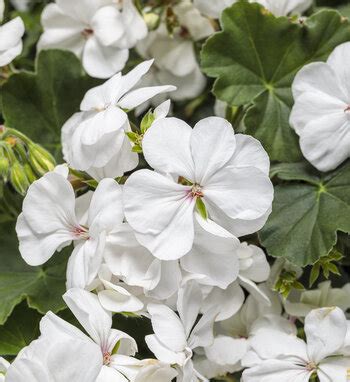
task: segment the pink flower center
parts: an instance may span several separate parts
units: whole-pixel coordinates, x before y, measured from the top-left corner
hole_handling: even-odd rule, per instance
[[[77,226],[73,227],[72,231],[71,231],[74,236],[78,239],[84,239],[88,240],[89,238],[89,233],[87,228],[80,226]]]
[[[203,192],[202,191],[202,187],[200,185],[196,184],[194,184],[189,192],[190,197],[193,198],[200,198],[204,196]]]
[[[103,355],[103,364],[107,366],[110,364],[111,360],[111,353],[109,352],[104,352]]]
[[[306,364],[306,370],[312,372],[310,371],[315,371],[317,368],[316,364],[314,362],[310,362]]]
[[[344,112],[350,112],[350,105],[348,105],[344,110]]]

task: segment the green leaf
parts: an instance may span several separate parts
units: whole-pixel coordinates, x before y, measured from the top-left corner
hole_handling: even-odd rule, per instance
[[[337,241],[337,231],[350,232],[350,164],[348,163],[332,173],[320,175],[318,183],[306,183],[302,184],[294,182],[278,185],[275,189],[275,197],[272,212],[265,226],[260,233],[261,241],[271,256],[285,258],[297,265],[302,266],[313,264],[323,257],[328,255]],[[307,173],[302,177],[307,179]],[[296,178],[301,178],[299,173]]]
[[[222,12],[222,32],[217,33],[207,40],[202,51],[201,58],[202,69],[208,76],[216,78],[213,90],[216,97],[233,106],[250,105],[244,119],[247,133],[260,140],[269,154],[271,159],[284,162],[295,162],[302,158],[297,136],[289,125],[289,117],[293,100],[290,88],[295,75],[306,63],[325,60],[336,46],[350,39],[350,23],[342,18],[338,12],[331,10],[324,10],[315,14],[301,23],[292,22],[288,17],[276,17],[259,5],[246,2],[239,2]]]
[[[49,50],[40,52],[36,64],[36,73],[22,72],[12,75],[2,88],[2,108],[6,126],[18,129],[36,142],[42,144],[57,156],[60,151],[60,141],[61,129],[66,120],[78,111],[81,100],[88,89],[100,83],[84,74],[79,60],[72,52],[56,50]]]
[[[4,325],[0,327],[0,356],[16,356],[20,350],[31,343],[35,339],[39,336],[39,323],[42,316],[34,310],[28,308],[24,302],[17,306],[10,317]]]
[[[21,257],[18,251],[18,245],[15,233],[14,223],[0,224],[0,302],[0,325],[5,322],[15,307],[24,300],[27,300],[28,306],[35,309],[39,312],[44,314],[49,310],[56,312],[64,308],[65,304],[62,297],[65,291],[67,253],[70,251],[58,253],[48,262],[40,267],[31,267],[27,265]]]

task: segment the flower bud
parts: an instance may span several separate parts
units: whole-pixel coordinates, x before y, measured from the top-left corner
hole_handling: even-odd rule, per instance
[[[151,13],[146,13],[143,15],[144,17],[145,22],[147,26],[150,31],[157,29],[160,24],[161,19],[159,15],[155,13],[149,12]]]
[[[23,166],[25,172],[28,180],[30,183],[30,184],[37,180],[37,177],[33,171],[33,170],[30,164],[29,163],[25,163]]]
[[[7,181],[10,165],[8,158],[5,155],[4,151],[2,150],[0,150],[0,177],[4,179],[5,183]]]
[[[26,195],[25,194],[30,184],[25,171],[22,165],[17,161],[16,160],[11,167],[10,172],[10,181],[15,190],[22,195]]]
[[[33,143],[28,146],[29,153],[28,158],[29,156],[29,161],[34,171],[40,176],[44,175],[47,172],[52,171],[55,167],[56,163],[54,158],[49,152],[39,145]]]

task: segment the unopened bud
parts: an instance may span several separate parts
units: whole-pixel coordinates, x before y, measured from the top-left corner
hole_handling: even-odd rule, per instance
[[[15,190],[22,195],[26,195],[25,194],[30,184],[25,171],[22,165],[17,161],[12,164],[10,171],[10,181]]]
[[[28,148],[29,152],[29,161],[34,171],[40,176],[41,176],[48,172],[53,170],[55,168],[56,164],[55,160],[51,154],[41,146],[37,144],[31,143]]]
[[[0,153],[0,177],[3,178],[5,182],[7,181],[10,165],[8,158],[4,155],[3,156],[1,151]]]
[[[30,184],[37,180],[37,177],[33,171],[33,170],[30,164],[29,163],[25,163],[23,166],[25,173]]]
[[[142,16],[144,16],[144,19],[147,26],[150,31],[157,29],[160,24],[161,19],[159,15],[155,13],[146,13]]]

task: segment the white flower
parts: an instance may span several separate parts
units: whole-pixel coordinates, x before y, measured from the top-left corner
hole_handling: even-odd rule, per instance
[[[41,335],[38,340],[33,342],[19,354],[17,358],[8,370],[7,380],[11,382],[45,381],[78,382],[99,382],[114,381],[126,382],[136,374],[141,366],[140,361],[131,357],[137,350],[136,342],[128,334],[112,328],[112,319],[111,314],[104,310],[101,306],[96,295],[80,289],[70,289],[63,297],[68,306],[88,335],[50,312],[41,320],[40,327]],[[35,379],[30,378],[33,374]]]
[[[286,312],[290,315],[296,317],[304,317],[313,309],[332,306],[336,306],[340,308],[345,312],[350,308],[350,283],[346,284],[343,288],[332,288],[331,281],[326,281],[319,284],[317,289],[304,291],[300,292],[294,291],[289,295],[287,299],[283,301]]]
[[[174,86],[148,87],[131,90],[149,69],[154,61],[150,60],[142,63],[125,75],[118,73],[102,85],[89,90],[86,94],[81,104],[81,112],[74,114],[65,124],[62,129],[62,141],[64,157],[69,164],[76,169],[93,173],[97,171],[103,171],[103,167],[110,166],[111,170],[105,169],[111,177],[111,171],[114,177],[121,176],[125,172],[131,170],[138,165],[138,155],[131,151],[132,147],[126,132],[131,131],[127,114],[124,110],[131,110],[158,94],[175,90]]]
[[[236,267],[235,277],[227,287],[223,288],[214,287],[210,288],[204,288],[205,294],[205,299],[203,304],[202,311],[205,312],[214,309],[217,311],[216,321],[226,320],[236,314],[243,304],[245,297],[242,287],[248,291],[254,298],[258,304],[272,305],[264,290],[259,287],[256,283],[266,281],[270,273],[270,268],[265,255],[262,249],[253,245],[247,245],[247,243],[241,243],[235,250],[235,256],[238,257],[239,262],[237,265],[232,252],[230,261],[228,257],[225,263],[233,262]],[[197,279],[198,283],[202,283],[202,279]],[[229,270],[229,264],[225,267]],[[217,260],[216,256],[213,258]]]
[[[24,23],[20,17],[16,17],[10,21],[0,26],[0,67],[7,65],[12,62],[14,58],[21,54],[23,46],[22,37],[25,31]],[[2,17],[2,13],[0,8],[0,21]]]
[[[128,179],[124,187],[125,216],[136,233],[137,240],[143,245],[157,258],[167,260],[179,259],[192,249],[194,238],[194,207],[199,204],[203,210],[203,203],[210,218],[237,236],[255,232],[263,226],[270,212],[273,195],[273,188],[268,176],[269,168],[268,156],[258,141],[251,137],[243,135],[235,135],[230,124],[226,120],[216,117],[201,120],[193,129],[183,121],[175,118],[167,118],[156,121],[143,137],[143,152],[147,162],[157,171],[141,170],[133,173]]]
[[[321,382],[333,381],[346,382],[348,369],[350,364],[350,358],[343,355],[342,350],[347,332],[347,324],[345,316],[342,310],[338,308],[323,308],[311,311],[306,317],[304,330],[306,335],[307,343],[294,335],[290,335],[277,331],[272,328],[260,330],[252,340],[250,344],[256,356],[250,358],[251,369],[244,370],[242,380],[246,382],[299,381],[308,381],[313,374],[317,374]]]
[[[154,304],[148,304],[148,311],[151,316],[152,326],[155,334],[146,336],[146,343],[150,349],[160,361],[170,364],[176,364],[179,372],[177,382],[190,382],[198,380],[206,380],[194,369],[192,359],[194,349],[198,347],[205,347],[211,344],[213,340],[212,328],[214,320],[214,316],[213,311],[203,315],[196,324],[197,319],[203,299],[201,292],[197,284],[193,281],[189,281],[185,286],[180,289],[177,302],[177,309],[179,316],[166,305]]]
[[[9,369],[10,364],[9,362],[4,359],[5,358],[0,357],[0,382],[5,382],[5,377],[8,367]]]
[[[87,0],[56,0],[56,2],[46,6],[42,14],[42,24],[44,28],[44,32],[38,43],[38,49],[59,48],[69,50],[81,57],[84,68],[90,75],[100,78],[108,78],[123,69],[129,55],[129,49],[136,45],[137,41],[146,37],[147,33],[147,27],[142,17],[133,4],[133,0],[123,0],[123,2],[116,2],[112,0],[97,0],[93,1]]]
[[[57,251],[74,241],[76,245],[68,263],[67,274],[68,286],[77,286],[84,287],[92,281],[96,276],[101,263],[106,234],[123,222],[122,192],[120,187],[113,179],[106,179],[101,182],[92,197],[89,209],[87,222],[88,226],[81,225],[75,213],[75,196],[73,188],[68,180],[58,172],[49,172],[31,185],[23,202],[23,210],[17,221],[16,230],[19,241],[19,248],[22,256],[27,263],[34,266],[45,263]]]
[[[293,94],[295,101],[290,118],[290,123],[300,138],[300,146],[303,154],[308,161],[321,171],[328,171],[335,168],[350,156],[350,88],[348,84],[348,79],[350,72],[347,63],[350,58],[350,43],[344,43],[336,48],[331,54],[326,63],[318,62],[309,64],[302,68],[296,76],[292,86]]]
[[[177,101],[194,98],[201,94],[206,84],[206,80],[200,70],[194,46],[194,41],[200,40],[209,36],[215,32],[214,28],[208,19],[202,16],[189,0],[179,2],[172,8],[179,22],[180,26],[175,29],[171,37],[166,27],[163,22],[158,29],[149,33],[145,40],[141,41],[137,46],[138,53],[145,59],[154,58],[155,64],[151,71],[146,75],[143,81],[143,85],[157,84],[162,85],[170,83],[176,86],[178,90],[168,95],[172,100]]]

